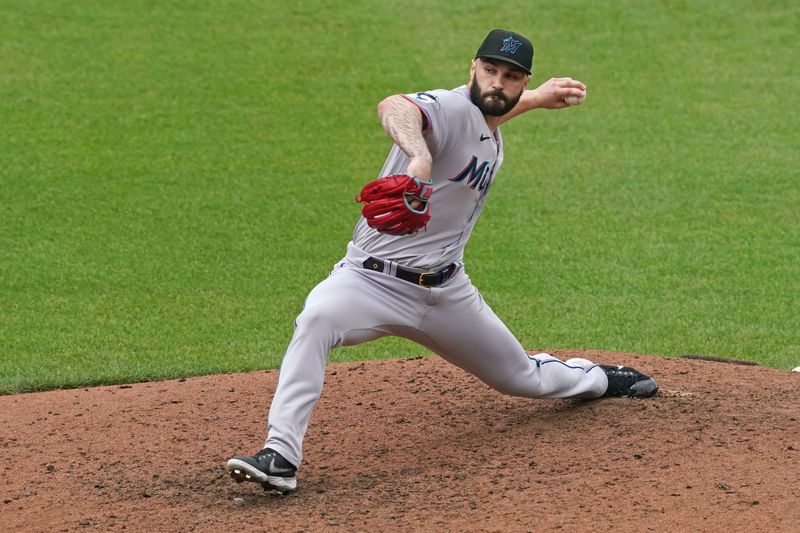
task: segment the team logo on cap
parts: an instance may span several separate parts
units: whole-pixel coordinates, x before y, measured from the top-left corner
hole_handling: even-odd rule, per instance
[[[507,52],[512,54],[516,53],[517,50],[522,43],[521,41],[515,40],[512,36],[508,36],[507,38],[502,40],[503,45],[499,52]]]

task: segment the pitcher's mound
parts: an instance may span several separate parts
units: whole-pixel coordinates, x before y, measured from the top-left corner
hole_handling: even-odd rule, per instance
[[[554,353],[562,357],[579,356],[598,362],[633,366],[657,379],[662,389],[651,399],[614,398],[587,402],[532,400],[503,396],[438,357],[329,365],[324,393],[312,418],[296,492],[288,496],[264,493],[256,483],[235,484],[224,471],[228,456],[257,452],[265,436],[264,421],[277,378],[275,371],[0,397],[0,450],[3,456],[2,521],[8,531],[134,530],[167,531],[283,530],[409,531],[791,531],[800,524],[800,374],[706,360],[571,351]]]

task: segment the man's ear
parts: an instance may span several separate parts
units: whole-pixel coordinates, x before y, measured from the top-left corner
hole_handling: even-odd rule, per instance
[[[472,60],[470,68],[469,76],[468,80],[467,85],[470,85],[472,79],[473,79],[477,63],[477,58],[476,58]]]

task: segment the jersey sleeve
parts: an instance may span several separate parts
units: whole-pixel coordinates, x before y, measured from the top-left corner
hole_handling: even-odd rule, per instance
[[[423,134],[431,154],[435,158],[450,144],[455,137],[454,133],[463,130],[464,113],[459,111],[464,99],[452,91],[442,90],[433,90],[401,95],[417,106],[421,111],[423,118]]]

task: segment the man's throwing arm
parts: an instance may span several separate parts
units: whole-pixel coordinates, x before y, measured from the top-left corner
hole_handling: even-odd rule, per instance
[[[517,105],[510,111],[501,117],[499,124],[506,122],[528,111],[539,108],[548,109],[560,109],[570,106],[564,101],[565,97],[572,96],[581,97],[586,95],[586,84],[568,77],[563,78],[552,78],[545,82],[535,89],[524,91]]]

